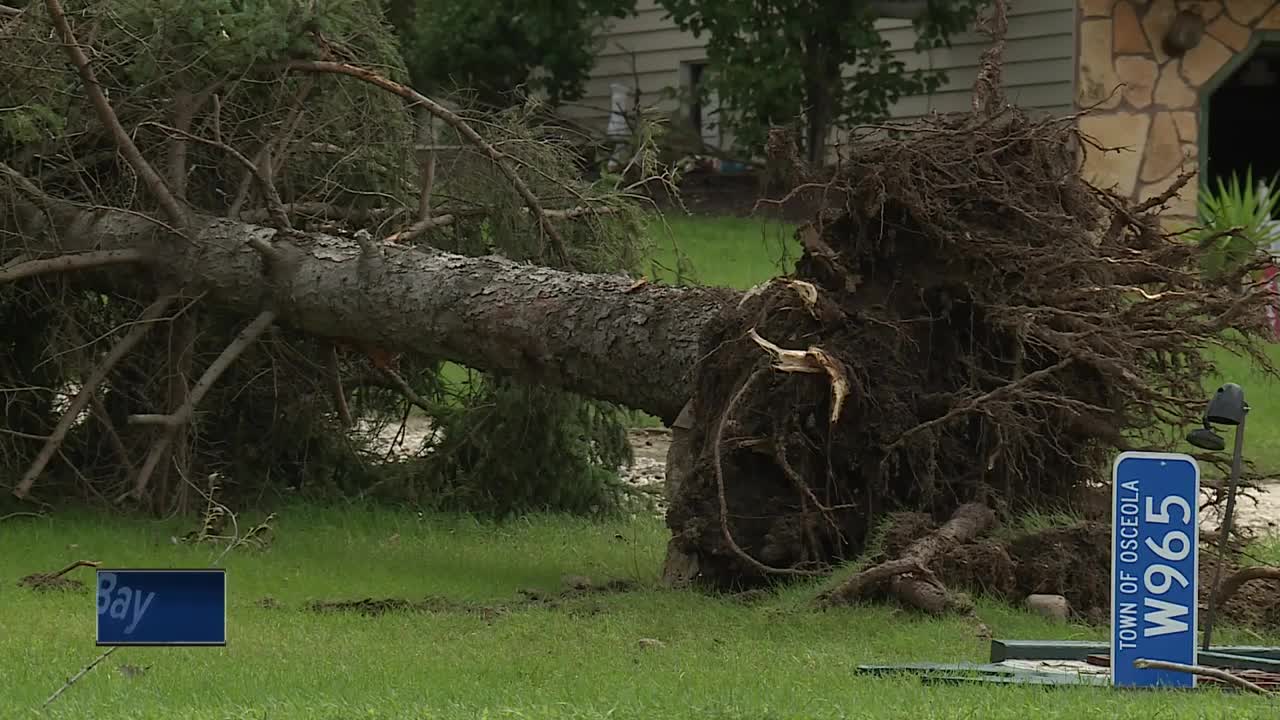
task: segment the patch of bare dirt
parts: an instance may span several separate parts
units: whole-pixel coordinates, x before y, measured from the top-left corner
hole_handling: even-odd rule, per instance
[[[85,590],[87,586],[82,581],[67,576],[71,571],[84,567],[94,568],[99,566],[99,562],[79,560],[56,572],[36,573],[25,576],[18,580],[17,586],[27,588],[39,592],[51,592],[58,591],[65,592]]]
[[[400,598],[367,598],[356,600],[314,601],[305,605],[306,610],[319,613],[334,612],[353,613],[372,617],[392,613],[440,613],[473,614],[489,621],[510,612],[534,608],[559,609],[565,602],[589,596],[629,592],[639,588],[639,584],[631,580],[617,579],[598,584],[579,576],[570,576],[564,579],[565,588],[555,594],[536,590],[521,590],[518,598],[508,602],[492,603],[474,603],[433,596],[415,600]],[[591,614],[599,613],[600,608],[587,608]]]
[[[33,574],[21,578],[17,583],[19,587],[24,587],[39,592],[76,592],[85,590],[87,586],[81,581],[75,578],[61,577],[45,574]]]

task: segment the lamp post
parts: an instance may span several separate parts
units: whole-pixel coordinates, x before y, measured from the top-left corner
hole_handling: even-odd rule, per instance
[[[1242,454],[1246,415],[1250,409],[1245,400],[1243,389],[1235,383],[1226,383],[1218,389],[1208,403],[1203,419],[1203,427],[1190,432],[1186,440],[1196,447],[1215,452],[1225,449],[1225,440],[1214,431],[1213,425],[1232,425],[1236,427],[1231,470],[1227,486],[1227,497],[1220,532],[1218,559],[1209,593],[1209,604],[1204,626],[1203,649],[1208,652],[1217,608],[1217,589],[1220,583],[1232,526],[1237,484],[1242,470]]]

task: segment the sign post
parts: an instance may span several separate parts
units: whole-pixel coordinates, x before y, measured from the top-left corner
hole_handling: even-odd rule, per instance
[[[100,646],[226,646],[226,577],[224,569],[176,570],[141,569],[99,569],[97,573],[97,607],[96,644]]]
[[[1124,452],[1117,459],[1113,467],[1111,667],[1112,685],[1127,687],[1195,687],[1195,675],[1180,672],[1133,668],[1133,661],[1140,658],[1185,664],[1196,664],[1198,585],[1198,506],[1200,477],[1198,465],[1190,455],[1170,453]]]

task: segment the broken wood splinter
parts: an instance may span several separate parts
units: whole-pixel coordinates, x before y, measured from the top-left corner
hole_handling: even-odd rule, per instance
[[[850,384],[841,362],[829,353],[817,346],[812,346],[804,351],[784,349],[760,336],[752,327],[748,332],[748,336],[758,345],[774,356],[774,369],[784,372],[811,373],[826,373],[831,380],[832,404],[828,422],[833,426],[839,419],[849,392]]]

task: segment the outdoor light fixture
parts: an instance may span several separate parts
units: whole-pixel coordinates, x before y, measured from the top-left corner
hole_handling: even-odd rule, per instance
[[[1236,426],[1231,472],[1228,480],[1226,501],[1220,533],[1219,554],[1209,595],[1209,603],[1204,624],[1203,650],[1209,650],[1216,609],[1216,598],[1230,535],[1234,510],[1236,490],[1242,467],[1242,453],[1246,415],[1249,410],[1242,387],[1233,383],[1226,383],[1218,389],[1208,403],[1203,418],[1203,427],[1192,431],[1187,437],[1187,441],[1196,447],[1210,451],[1222,451],[1225,447],[1225,440],[1213,429],[1213,425]]]
[[[1220,451],[1225,449],[1225,440],[1218,434],[1213,429],[1206,419],[1204,427],[1192,431],[1187,437],[1187,441],[1191,444],[1199,448],[1210,451]]]
[[[1205,21],[1197,9],[1184,9],[1179,11],[1170,24],[1162,40],[1162,47],[1169,56],[1176,57],[1181,57],[1199,44],[1205,32]]]

